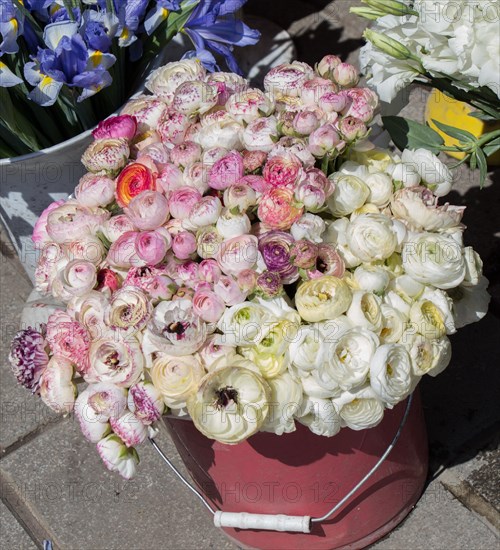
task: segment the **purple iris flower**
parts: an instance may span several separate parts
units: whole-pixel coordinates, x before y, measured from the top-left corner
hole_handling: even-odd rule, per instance
[[[1,37],[0,48],[0,55],[17,53],[19,48],[17,41],[18,36],[23,34],[24,18],[12,1],[13,0],[0,0],[0,33]]]
[[[234,12],[244,5],[247,0],[209,0],[199,3],[192,13],[183,30],[188,34],[200,55],[209,50],[223,57],[231,71],[242,74],[232,52],[234,46],[244,46],[256,44],[260,37],[260,33],[256,30],[251,29],[240,20],[235,19]]]
[[[61,21],[69,21],[70,19],[66,8],[61,8],[56,11],[51,15],[49,19],[50,23]],[[73,8],[72,12],[73,14],[73,20],[80,24],[81,22],[81,12],[79,8]]]
[[[108,36],[107,31],[103,24],[97,21],[90,20],[82,27],[83,36],[87,44],[93,49],[102,52],[107,52],[110,50],[112,42],[110,36]]]

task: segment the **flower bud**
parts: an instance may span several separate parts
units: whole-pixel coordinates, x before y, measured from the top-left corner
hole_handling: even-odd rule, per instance
[[[335,82],[342,87],[345,88],[356,86],[359,81],[359,77],[358,73],[356,69],[353,65],[346,63],[340,63],[334,68],[332,77]]]
[[[130,411],[126,411],[119,417],[110,419],[111,426],[115,434],[117,434],[127,447],[132,447],[141,443],[147,438],[147,429],[143,423]]]
[[[137,125],[135,117],[125,114],[126,115],[112,116],[103,121],[99,122],[98,127],[91,132],[95,140],[96,139],[123,138],[129,141],[133,138],[137,129]]]
[[[251,207],[255,205],[257,201],[255,191],[248,185],[240,183],[240,184],[233,185],[226,189],[225,189],[223,197],[225,206],[231,211],[237,210],[239,213],[243,213]]]
[[[374,46],[390,56],[400,60],[405,60],[412,59],[418,61],[420,64],[420,59],[414,55],[412,53],[404,44],[388,36],[388,35],[377,32],[370,29],[366,29],[363,34],[366,39],[371,42]]]
[[[81,162],[89,172],[99,172],[103,171],[110,175],[114,175],[125,165],[130,154],[130,150],[127,140],[123,138],[115,139],[109,138],[107,139],[100,139],[93,142],[89,145],[83,154]]]
[[[174,147],[170,152],[170,156],[171,160],[175,165],[185,167],[194,163],[200,160],[202,151],[200,145],[192,141],[185,141],[182,143],[174,146]]]
[[[245,173],[250,173],[255,172],[261,168],[266,161],[267,155],[264,151],[258,151],[260,150],[253,151],[245,150],[242,152],[243,160],[243,164]]]
[[[188,129],[191,123],[188,115],[172,108],[169,108],[164,111],[159,119],[156,129],[162,141],[166,144],[181,144],[184,140]]]
[[[341,139],[338,133],[332,124],[325,124],[317,129],[310,135],[308,147],[309,151],[316,157],[322,158],[329,153],[333,153],[336,149],[341,150],[345,144]]]
[[[182,187],[172,192],[168,200],[168,207],[173,218],[179,219],[183,220],[189,216],[192,208],[201,201],[202,197],[201,193],[196,189],[189,187]]]
[[[89,173],[80,178],[78,186],[75,189],[75,197],[79,204],[83,206],[91,207],[105,206],[113,202],[115,195],[115,185],[112,179],[104,175],[103,175]]]
[[[310,111],[303,111],[298,113],[295,116],[293,120],[293,128],[295,132],[303,136],[311,134],[315,130],[320,126],[320,122],[317,116],[314,112]]]
[[[134,448],[127,448],[119,437],[115,434],[111,434],[98,442],[97,449],[107,469],[118,472],[123,477],[128,480],[135,476],[136,467],[139,462],[138,454]]]
[[[187,231],[183,231],[178,234],[173,238],[172,243],[172,249],[176,257],[183,260],[189,258],[196,250],[197,246],[196,237],[192,233]]]
[[[337,56],[333,55],[325,55],[322,59],[316,66],[316,70],[319,75],[323,78],[332,80],[333,75],[333,71],[338,65],[342,63],[341,59]]]
[[[301,92],[301,98],[305,105],[316,106],[320,98],[327,93],[332,93],[336,91],[336,86],[332,81],[323,78],[315,77],[310,80],[306,81],[303,86]]]
[[[257,277],[255,291],[266,298],[272,298],[281,295],[283,292],[283,285],[281,281],[281,277],[279,273],[271,271],[265,271]]]
[[[202,319],[208,323],[214,323],[218,321],[222,315],[225,309],[225,304],[222,298],[214,292],[209,290],[196,291],[193,297],[193,311]]]

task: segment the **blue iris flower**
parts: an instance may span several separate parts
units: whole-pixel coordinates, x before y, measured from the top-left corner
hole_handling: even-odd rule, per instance
[[[103,52],[107,52],[110,50],[112,42],[111,37],[107,35],[107,30],[101,22],[92,20],[88,20],[82,28],[83,36],[87,44],[93,49]]]
[[[199,2],[183,29],[192,41],[196,49],[197,56],[203,63],[203,58],[208,59],[207,53],[211,51],[222,56],[225,60],[230,70],[239,74],[242,74],[232,52],[234,46],[244,46],[256,44],[260,37],[260,33],[256,30],[251,29],[241,21],[234,18],[234,12],[244,5],[247,0],[209,0]],[[205,62],[208,69],[212,67]]]
[[[24,18],[12,0],[0,0],[0,33],[1,37],[0,48],[0,55],[6,54],[13,54],[18,52],[19,48],[17,41],[18,36],[22,35],[24,24]]]
[[[65,7],[57,10],[50,16],[49,20],[51,23],[59,21],[68,21],[71,19],[68,15],[67,9]],[[73,20],[80,24],[81,22],[81,12],[79,8],[73,8],[72,12],[73,14]]]

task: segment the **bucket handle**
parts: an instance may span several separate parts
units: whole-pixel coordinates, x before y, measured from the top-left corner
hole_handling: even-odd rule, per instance
[[[236,513],[214,510],[205,498],[181,473],[164,453],[153,438],[149,438],[150,443],[172,471],[180,480],[204,505],[213,515],[215,527],[226,527],[242,529],[251,529],[309,533],[313,523],[320,523],[327,520],[345,504],[366,482],[379,468],[393,449],[399,439],[408,417],[413,399],[413,394],[410,394],[405,411],[395,436],[381,457],[368,473],[330,510],[323,516],[319,517],[301,516],[291,516],[280,514],[254,514],[242,512]]]

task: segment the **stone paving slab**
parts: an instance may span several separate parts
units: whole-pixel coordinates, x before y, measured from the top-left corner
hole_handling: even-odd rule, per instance
[[[33,541],[4,504],[0,500],[0,547],[4,550],[34,550],[37,548]]]
[[[113,549],[133,548],[139,550],[161,548],[165,550],[192,549],[225,549],[234,548],[212,524],[211,518],[204,508],[173,476],[148,443],[139,448],[141,463],[136,478],[128,482],[107,471],[103,466],[94,445],[84,439],[75,419],[69,418],[58,425],[52,426],[34,440],[24,445],[0,461],[0,473],[2,477],[1,496],[26,515],[22,519],[29,526],[35,523],[37,539],[51,537],[57,549]],[[165,448],[166,436],[160,439]]]

